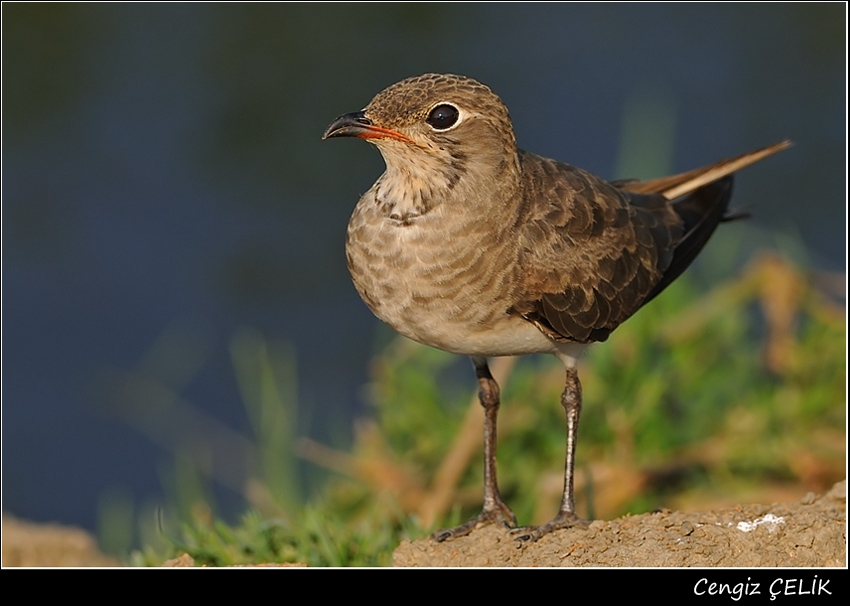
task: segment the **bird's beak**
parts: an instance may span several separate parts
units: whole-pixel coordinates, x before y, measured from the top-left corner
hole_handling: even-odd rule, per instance
[[[360,111],[342,115],[335,119],[328,127],[323,135],[323,140],[334,137],[352,136],[364,139],[375,139],[388,138],[410,143],[414,142],[406,136],[396,131],[373,124],[372,120],[365,117],[365,111]]]

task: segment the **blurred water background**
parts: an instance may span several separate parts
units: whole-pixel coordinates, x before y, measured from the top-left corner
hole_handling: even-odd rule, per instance
[[[808,268],[846,272],[846,9],[843,3],[762,4],[366,5],[344,4],[3,4],[2,324],[2,509],[31,520],[68,522],[94,530],[102,513],[153,507],[181,482],[181,460],[204,467],[215,481],[218,506],[225,517],[242,511],[245,495],[243,470],[253,455],[247,435],[269,424],[251,412],[250,402],[268,396],[254,393],[249,375],[267,363],[290,373],[287,392],[273,395],[284,409],[276,423],[282,432],[342,447],[351,441],[351,420],[365,413],[360,391],[367,379],[369,357],[392,337],[360,301],[346,273],[344,250],[345,225],[356,201],[384,169],[379,154],[363,142],[319,140],[334,116],[361,108],[382,88],[405,77],[429,71],[466,74],[489,84],[510,107],[520,147],[577,165],[608,178],[649,177],[693,168],[789,137],[797,146],[740,174],[733,202],[753,211],[744,236],[725,245],[741,263],[759,248],[777,248]],[[316,469],[279,470],[296,476],[302,499],[321,478]],[[703,264],[697,268],[708,282],[719,277]]]

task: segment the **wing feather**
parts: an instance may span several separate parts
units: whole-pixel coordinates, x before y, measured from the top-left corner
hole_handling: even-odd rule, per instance
[[[789,147],[791,142],[784,141],[741,156],[678,175],[649,181],[623,180],[610,183],[572,166],[520,151],[523,180],[523,206],[517,226],[520,233],[522,286],[510,311],[522,315],[553,340],[584,342],[605,340],[614,329],[663,290],[689,266],[721,221],[726,219],[732,188],[731,173]]]

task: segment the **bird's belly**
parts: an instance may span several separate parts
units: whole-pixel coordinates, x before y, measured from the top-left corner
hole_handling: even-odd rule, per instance
[[[544,352],[555,353],[555,344],[529,322],[519,317],[505,313],[501,318],[483,318],[479,321],[470,322],[455,315],[458,310],[454,305],[443,300],[438,300],[424,308],[403,297],[396,300],[397,305],[386,305],[371,309],[377,316],[401,334],[415,341],[453,353],[465,355],[491,356],[518,355]]]
[[[403,335],[418,342],[457,354],[489,356],[512,355],[555,351],[555,345],[532,324],[517,315],[509,314],[510,299],[508,269],[511,265],[499,257],[498,251],[452,235],[443,230],[411,225],[402,227],[375,221],[361,222],[355,213],[350,224],[346,249],[350,274],[360,295],[376,316]]]

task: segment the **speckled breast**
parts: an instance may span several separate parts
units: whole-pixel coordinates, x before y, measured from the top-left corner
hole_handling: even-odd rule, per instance
[[[496,240],[473,221],[454,216],[447,220],[438,208],[405,224],[377,213],[365,195],[355,210],[348,227],[346,251],[349,269],[357,291],[376,316],[405,336],[421,343],[459,354],[476,355],[507,355],[551,351],[554,345],[528,321],[508,313],[512,296],[509,285],[516,283],[508,273],[517,269],[510,244]]]

